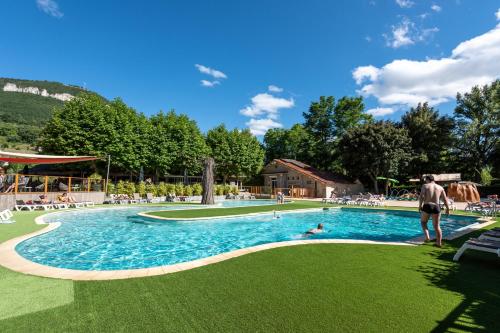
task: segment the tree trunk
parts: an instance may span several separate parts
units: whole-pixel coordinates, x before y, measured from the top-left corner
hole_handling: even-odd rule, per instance
[[[374,188],[375,195],[376,193],[377,195],[379,191],[378,188],[378,182],[375,176],[370,175],[369,177],[370,177],[373,182]]]
[[[386,179],[385,186],[385,195],[386,197],[390,194],[388,194],[389,190],[389,180]]]
[[[210,205],[215,203],[214,198],[214,159],[210,157],[204,160],[204,166],[202,178],[202,187],[203,187],[201,204]]]

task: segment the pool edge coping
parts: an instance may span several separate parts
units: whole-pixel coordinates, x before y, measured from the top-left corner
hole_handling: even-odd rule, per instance
[[[248,254],[281,247],[314,244],[360,244],[406,246],[415,246],[423,243],[423,238],[419,237],[402,242],[390,242],[348,239],[332,239],[298,240],[268,243],[231,251],[208,257],[175,264],[146,268],[137,269],[97,271],[68,269],[39,264],[27,259],[19,254],[15,249],[18,244],[26,240],[54,230],[60,226],[61,222],[46,223],[43,218],[56,212],[52,212],[35,217],[35,223],[41,225],[45,223],[46,227],[31,233],[13,238],[0,244],[0,265],[16,272],[35,276],[78,281],[91,281],[114,280],[163,275],[183,271],[220,262]],[[477,219],[479,223],[467,228],[451,234],[443,239],[451,240],[494,223],[495,219],[485,217]],[[279,212],[290,212],[318,210],[323,208],[281,211]],[[269,214],[271,212],[260,212],[253,215]]]

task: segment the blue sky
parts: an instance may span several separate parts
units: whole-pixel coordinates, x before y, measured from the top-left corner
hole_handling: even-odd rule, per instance
[[[302,120],[302,112],[321,95],[343,96],[361,94],[365,95],[367,109],[381,119],[398,119],[403,112],[418,101],[428,100],[443,113],[450,113],[454,107],[453,96],[457,90],[465,90],[474,84],[482,84],[500,77],[500,2],[495,0],[449,0],[445,1],[391,0],[327,1],[321,0],[283,1],[140,1],[2,0],[0,19],[3,29],[0,45],[0,76],[29,79],[51,80],[84,86],[109,98],[120,97],[129,105],[146,114],[173,108],[194,118],[204,132],[224,121],[228,127],[249,127],[258,135],[273,127],[288,127]]]

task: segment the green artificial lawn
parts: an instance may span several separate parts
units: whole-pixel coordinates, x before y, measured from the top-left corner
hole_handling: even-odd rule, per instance
[[[284,204],[253,206],[218,208],[201,208],[170,211],[165,211],[147,212],[147,215],[157,216],[167,218],[192,218],[215,217],[220,217],[234,215],[238,215],[256,213],[261,213],[277,211],[290,210],[325,207],[325,205],[319,202],[309,201],[298,201]]]
[[[167,332],[391,332],[500,332],[500,261],[495,255],[468,251],[457,264],[450,259],[465,239],[480,232],[447,243],[442,250],[428,245],[414,246],[365,245],[357,244],[323,244],[286,247],[259,252],[191,270],[161,276],[112,281],[76,282],[27,276],[0,268],[0,332],[92,332],[96,331],[111,332],[123,331],[132,332],[152,331]],[[38,229],[32,220],[37,213],[16,213],[17,224],[0,225],[0,241]]]

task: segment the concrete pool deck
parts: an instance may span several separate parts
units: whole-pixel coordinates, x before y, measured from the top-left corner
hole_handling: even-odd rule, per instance
[[[17,272],[25,274],[59,279],[82,280],[109,280],[122,279],[160,275],[178,272],[216,263],[248,254],[280,247],[313,244],[369,244],[403,246],[414,246],[422,243],[419,237],[405,242],[385,242],[364,240],[344,239],[333,239],[299,240],[269,243],[236,250],[209,257],[181,263],[150,268],[123,270],[94,271],[86,270],[78,270],[54,267],[40,264],[31,261],[21,256],[15,249],[18,244],[30,238],[52,231],[60,226],[60,222],[45,223],[43,217],[49,214],[44,214],[35,219],[36,224],[48,224],[45,228],[35,232],[11,239],[1,244],[0,245],[0,265]],[[466,228],[450,235],[444,239],[453,239],[475,230],[482,228],[490,224],[495,223],[495,219],[483,218],[468,228]],[[259,214],[271,214],[268,212]]]

